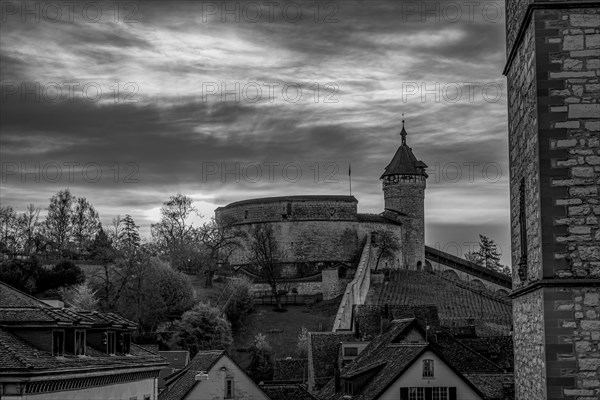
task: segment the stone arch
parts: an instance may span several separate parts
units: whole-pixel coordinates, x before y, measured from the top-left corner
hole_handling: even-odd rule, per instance
[[[485,285],[484,284],[481,280],[477,279],[474,279],[469,282],[469,285],[476,289],[481,290],[485,289]]]
[[[453,280],[460,280],[460,278],[458,274],[453,270],[451,269],[447,269],[442,272],[442,276],[445,278]]]
[[[509,293],[508,290],[504,289],[499,289],[495,291],[498,296],[504,297],[508,297]]]

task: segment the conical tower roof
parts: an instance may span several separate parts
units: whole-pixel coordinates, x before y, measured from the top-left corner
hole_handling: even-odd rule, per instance
[[[411,148],[407,145],[406,140],[407,133],[404,126],[405,122],[403,119],[402,131],[400,133],[402,140],[401,144],[390,163],[386,167],[384,172],[380,178],[381,179],[388,176],[397,175],[418,175],[426,177],[428,176],[425,171],[428,165],[417,159],[413,153]]]

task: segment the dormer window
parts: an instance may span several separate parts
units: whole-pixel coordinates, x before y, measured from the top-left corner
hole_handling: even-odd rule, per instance
[[[131,334],[127,332],[120,333],[119,344],[120,349],[123,354],[130,354],[131,344]]]
[[[423,378],[433,378],[434,376],[434,360],[430,359],[426,359],[424,360],[423,361]]]
[[[64,330],[52,330],[52,354],[55,356],[64,356],[65,352],[65,334]]]
[[[106,353],[110,355],[112,355],[116,354],[116,336],[115,332],[112,332],[108,331],[103,333],[103,344],[106,345]]]
[[[76,330],[75,333],[75,337],[74,354],[77,355],[85,355],[86,343],[86,332],[83,330]]]

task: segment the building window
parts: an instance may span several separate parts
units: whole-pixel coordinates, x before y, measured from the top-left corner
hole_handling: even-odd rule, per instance
[[[151,398],[152,397],[148,394],[146,394],[145,396],[144,394],[143,400],[150,400]]]
[[[408,400],[425,400],[425,392],[424,388],[420,387],[410,387],[408,393],[409,391],[409,396]]]
[[[86,343],[86,332],[82,330],[76,330],[75,333],[75,345],[74,354],[77,355],[85,355]]]
[[[432,394],[432,400],[447,400],[449,399],[448,392],[448,388],[446,387],[433,387]]]
[[[116,336],[115,332],[107,332],[106,335],[107,354],[116,354]]]
[[[344,383],[344,391],[346,394],[353,395],[353,382],[348,380],[345,380]]]
[[[356,357],[358,354],[358,348],[356,347],[344,347],[344,356],[347,357]]]
[[[226,399],[230,399],[234,397],[234,383],[233,378],[226,378],[225,387],[225,397]]]
[[[56,330],[52,331],[52,354],[55,356],[64,356],[65,348],[65,332],[61,330]]]
[[[130,333],[122,332],[124,333],[120,333],[119,340],[119,347],[122,353],[125,354],[130,354],[131,342],[131,335]]]
[[[423,361],[423,378],[433,378],[434,376],[434,360],[428,359],[424,360]]]

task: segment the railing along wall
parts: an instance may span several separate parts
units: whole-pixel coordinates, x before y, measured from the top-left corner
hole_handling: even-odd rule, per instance
[[[352,329],[352,317],[353,307],[356,305],[364,304],[370,285],[371,236],[367,234],[367,239],[358,265],[354,279],[348,284],[337,312],[333,327],[333,332],[340,330],[347,330]]]

